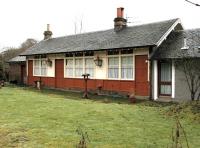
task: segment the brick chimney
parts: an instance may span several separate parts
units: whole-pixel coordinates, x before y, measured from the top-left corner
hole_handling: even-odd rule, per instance
[[[52,35],[52,32],[50,30],[50,24],[47,24],[47,29],[48,30],[44,31],[43,35],[44,33],[44,40],[50,39]]]
[[[118,9],[117,7],[117,16],[114,20],[114,29],[115,31],[119,31],[126,27],[127,25],[127,21],[128,20],[124,19],[124,8],[123,7],[119,7]]]

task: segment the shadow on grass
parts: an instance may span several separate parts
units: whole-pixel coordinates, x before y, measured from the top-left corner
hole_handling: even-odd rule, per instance
[[[126,104],[133,105],[135,104],[143,106],[156,107],[164,107],[173,105],[178,103],[170,102],[158,102],[152,101],[145,99],[136,99],[136,102],[131,104],[128,98],[129,97],[115,95],[111,96],[112,95],[98,95],[90,93],[89,92],[89,96],[88,100],[95,101],[95,102],[108,103]],[[86,99],[81,96],[83,96],[83,92],[79,91],[68,90],[51,88],[44,88],[40,90],[37,90],[37,89],[33,87],[23,86],[18,86],[9,84],[5,87],[17,87],[26,90],[43,94],[51,96],[60,96],[67,99],[77,100],[81,100]]]
[[[24,86],[20,86],[9,84],[5,87],[16,88],[20,88],[24,90],[27,90],[33,92],[39,93],[50,96],[60,97],[68,99],[77,100],[82,100],[87,99],[82,97],[83,95],[83,91],[66,90],[64,89],[47,88],[43,88],[40,90],[38,90],[34,87]],[[88,95],[88,99],[86,100],[97,101],[95,102],[110,103],[126,104],[130,104],[130,103],[127,97],[120,96],[114,95],[115,96],[107,95],[97,95],[89,92]]]
[[[165,107],[175,105],[179,104],[177,102],[173,102],[169,101],[171,102],[166,102],[156,101],[150,100],[138,99],[137,98],[136,103],[144,106],[155,107]]]

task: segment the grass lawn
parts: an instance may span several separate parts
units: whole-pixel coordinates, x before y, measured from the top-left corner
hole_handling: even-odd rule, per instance
[[[160,103],[145,101],[138,101],[134,104],[129,104],[126,99],[92,96],[91,99],[82,99],[81,94],[49,90],[37,91],[31,88],[26,88],[10,86],[0,88],[0,147],[13,147],[42,148],[46,147],[51,148],[73,148],[79,143],[81,136],[77,133],[77,129],[81,129],[83,133],[87,132],[87,146],[90,148],[135,148],[154,148],[158,147],[161,148],[169,146],[172,142],[171,138],[172,130],[175,126],[175,121],[170,111],[176,104],[168,103]],[[180,121],[186,132],[190,148],[196,148],[200,147],[200,115],[199,104],[194,107],[189,105],[180,107]],[[180,137],[183,147],[187,147],[182,132]]]

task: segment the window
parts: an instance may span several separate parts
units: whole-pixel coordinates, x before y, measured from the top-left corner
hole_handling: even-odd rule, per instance
[[[65,67],[66,76],[71,77],[73,77],[73,59],[66,59],[66,69]]]
[[[90,77],[94,77],[94,62],[93,58],[86,58],[85,61],[85,73],[91,74],[90,75]]]
[[[34,60],[34,68],[33,72],[34,70],[34,75],[41,76],[46,76],[47,74],[47,67],[46,60],[38,59],[39,60]]]
[[[34,75],[40,75],[40,60],[35,60],[34,63]]]
[[[93,56],[94,54],[94,52],[90,51],[88,51],[84,53],[83,52],[79,52],[73,53],[75,54],[69,53],[65,54],[66,58],[65,71],[65,77],[73,77],[78,78],[82,77],[82,74],[86,73],[90,74],[90,77],[94,77],[94,73],[95,68]]]
[[[47,67],[46,60],[41,60],[41,74],[42,76],[46,76],[47,74]]]
[[[79,59],[75,59],[75,77],[81,77],[83,73],[83,58],[77,58]]]
[[[121,57],[121,78],[124,79],[133,79],[133,56],[125,56]]]
[[[108,51],[108,78],[119,79],[133,79],[133,50],[131,49],[124,49],[120,51],[118,50],[112,50]]]
[[[118,78],[119,76],[119,57],[109,57],[108,60],[108,78]]]
[[[159,72],[160,78],[159,82],[160,80],[160,95],[171,95],[171,79],[172,75],[171,71],[172,73],[171,68],[172,70],[171,65],[171,63],[165,62],[161,62],[160,65],[160,70]]]

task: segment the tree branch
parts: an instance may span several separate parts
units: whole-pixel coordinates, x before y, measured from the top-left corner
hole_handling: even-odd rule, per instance
[[[192,4],[196,6],[200,6],[200,4],[192,2],[193,1],[185,0],[187,2]]]

